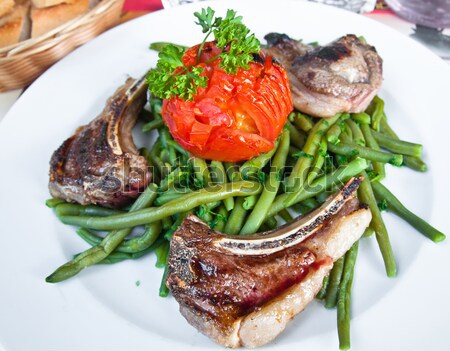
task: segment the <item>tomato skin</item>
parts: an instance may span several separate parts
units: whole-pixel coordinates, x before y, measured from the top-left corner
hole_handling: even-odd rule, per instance
[[[220,59],[211,60],[220,53],[214,42],[206,42],[198,64],[196,64],[199,45],[192,47],[185,52],[183,59],[185,66],[200,66],[204,67],[203,75],[208,76],[208,87],[198,89],[193,101],[187,101],[177,98],[163,101],[162,112],[163,118],[175,140],[183,147],[194,155],[202,158],[230,162],[235,162],[249,159],[273,148],[274,142],[280,133],[293,106],[287,73],[282,66],[273,63],[271,57],[262,56],[264,64],[256,62],[250,62],[248,70],[239,69],[236,74],[227,74],[219,65]]]

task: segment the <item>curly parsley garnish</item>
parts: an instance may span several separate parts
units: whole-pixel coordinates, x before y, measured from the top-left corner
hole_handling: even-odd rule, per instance
[[[200,46],[197,56],[198,62],[204,45],[209,37],[213,33],[217,48],[222,49],[220,54],[210,60],[210,62],[220,58],[220,66],[227,74],[235,74],[239,68],[248,69],[249,63],[253,61],[253,54],[260,52],[260,42],[242,22],[242,16],[236,16],[236,11],[228,10],[225,18],[214,16],[216,12],[209,7],[193,14],[198,20],[197,24],[201,26],[205,37]],[[155,96],[168,99],[178,97],[184,100],[192,100],[196,93],[198,88],[207,86],[207,77],[201,75],[203,68],[199,67],[185,66],[182,61],[184,49],[176,45],[168,44],[162,48],[156,68],[150,71],[147,77],[149,88]]]

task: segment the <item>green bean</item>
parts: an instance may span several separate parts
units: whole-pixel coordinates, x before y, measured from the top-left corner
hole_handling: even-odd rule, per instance
[[[297,191],[302,188],[306,179],[308,171],[313,161],[314,156],[320,144],[322,137],[331,126],[339,119],[340,115],[335,116],[327,119],[322,119],[315,124],[308,137],[302,151],[305,156],[299,157],[289,177],[287,178],[285,186],[287,192]]]
[[[422,172],[426,172],[427,171],[427,167],[426,163],[419,158],[410,156],[404,156],[403,159],[403,164],[408,167],[414,170]]]
[[[219,207],[222,203],[221,201],[216,201],[218,202],[214,202],[200,205],[197,209],[195,214],[202,220],[207,223],[210,227],[212,227],[214,223],[214,218],[215,212],[214,214],[213,210],[215,207]]]
[[[342,142],[336,145],[328,143],[328,149],[332,152],[336,154],[343,155],[349,157],[353,157],[358,156],[368,160],[381,162],[384,163],[389,163],[395,166],[401,166],[403,161],[403,156],[399,154],[393,154],[380,151],[374,150],[370,148],[354,144],[344,143]]]
[[[326,293],[329,281],[329,275],[326,275],[323,281],[322,286],[319,292],[317,293],[316,298],[322,300],[325,298]]]
[[[370,125],[371,123],[371,117],[367,113],[363,112],[359,113],[353,113],[351,114],[351,118],[356,122],[360,123],[361,124],[365,124]]]
[[[368,167],[367,161],[361,158],[356,158],[346,165],[339,168],[318,178],[306,189],[302,189],[291,194],[287,193],[279,195],[276,197],[265,218],[273,216],[283,209],[291,206],[299,202],[317,195],[331,188],[336,185],[340,185],[351,177],[355,176]]]
[[[293,125],[288,121],[287,121],[285,125],[285,128],[289,131],[290,135],[291,143],[295,146],[301,149],[305,146],[306,138],[306,136],[301,132]]]
[[[168,191],[167,190],[175,185],[180,183],[184,178],[188,176],[188,172],[183,169],[186,168],[181,166],[176,168],[171,172],[163,179],[161,181],[158,190],[160,192]]]
[[[156,169],[161,177],[165,177],[168,173],[169,170],[162,161],[159,156],[160,150],[161,152],[159,137],[158,139],[153,146],[150,152],[149,156],[151,163]]]
[[[358,193],[360,200],[368,205],[372,213],[372,218],[370,226],[374,229],[377,241],[384,261],[386,272],[389,277],[393,277],[396,276],[397,271],[392,249],[389,238],[389,236],[373,193],[372,186],[365,171],[361,173],[364,178],[358,190]]]
[[[338,293],[339,287],[341,281],[344,265],[345,259],[345,255],[335,262],[333,267],[330,273],[329,278],[328,286],[326,291],[325,300],[325,307],[330,309],[335,307],[337,302]]]
[[[55,206],[55,212],[57,216],[63,216],[67,215],[72,216],[109,216],[124,213],[124,211],[102,207],[103,206],[91,205],[84,205],[69,203],[63,203]]]
[[[159,132],[161,143],[161,147],[168,152],[168,160],[171,166],[175,167],[177,163],[177,156],[175,150],[168,142],[168,141],[172,139],[172,138],[167,128],[161,128],[160,127]]]
[[[340,123],[335,123],[334,125],[329,128],[326,134],[326,140],[331,143],[335,144],[338,143],[340,134],[341,134],[342,130]]]
[[[159,139],[161,147],[163,150],[168,148],[168,140],[172,139],[171,138],[167,128],[166,127],[159,129]]]
[[[146,249],[152,245],[157,239],[161,231],[161,222],[154,222],[154,223],[147,225],[142,235],[135,237],[131,239],[125,239],[113,252],[131,253],[135,253]],[[103,238],[99,236],[91,231],[85,228],[79,228],[76,232],[81,238],[93,246],[100,245]]]
[[[185,195],[185,194],[192,193],[190,192],[194,191],[188,188],[171,188],[166,191],[162,193],[155,199],[154,204],[156,206],[161,206],[168,202],[173,201],[171,200],[177,199]]]
[[[351,119],[349,119],[345,121],[345,122],[348,127],[352,132],[352,142],[356,144],[361,146],[365,146],[365,138],[363,133],[361,129],[356,122],[355,122]]]
[[[163,230],[167,230],[172,226],[173,222],[170,216],[168,216],[161,219],[161,221]]]
[[[247,213],[243,206],[244,198],[241,197],[236,199],[234,207],[229,216],[227,223],[225,224],[224,233],[232,235],[238,235],[245,221]]]
[[[154,117],[155,118],[161,118],[162,103],[162,99],[156,97],[152,95],[150,95],[149,98],[149,102],[150,110]]]
[[[252,195],[245,198],[244,197],[243,208],[246,210],[252,210],[255,206],[258,200],[259,196],[257,195]]]
[[[205,210],[211,211],[218,207],[222,204],[222,201],[218,200],[219,201],[215,201],[209,202],[205,204],[199,205],[201,206],[203,206],[207,209]]]
[[[144,132],[148,132],[155,129],[159,129],[163,127],[164,125],[164,123],[162,119],[155,119],[151,121],[146,123],[142,126],[142,131]]]
[[[161,232],[161,223],[158,221],[147,225],[143,234],[139,236],[126,240],[120,244],[118,248],[123,252],[127,252],[132,253],[139,252],[146,249],[155,243],[158,237]]]
[[[388,211],[391,211],[410,224],[414,228],[427,237],[436,243],[445,240],[446,236],[441,232],[413,213],[404,206],[384,185],[379,182],[373,182],[372,185],[374,191],[377,199],[381,200],[385,199],[388,204]]]
[[[210,186],[212,184],[210,174],[207,163],[202,159],[194,156],[189,159],[189,161],[193,169],[195,177],[198,182],[199,188]]]
[[[175,232],[181,224],[186,217],[192,213],[192,211],[188,211],[186,212],[180,213],[177,218],[173,223],[171,227],[164,233],[164,238],[169,241],[171,241],[170,240]]]
[[[170,43],[168,42],[155,42],[150,44],[149,48],[156,51],[161,52],[163,49],[169,45],[175,46],[176,47],[183,51],[188,48],[187,47],[182,45]]]
[[[163,148],[161,151],[160,156],[161,161],[165,164],[165,166],[169,168],[170,169],[172,169],[172,166],[170,161],[170,157],[168,149]]]
[[[227,222],[228,218],[228,212],[224,205],[221,205],[219,208],[213,223],[212,228],[217,231],[221,232],[224,230],[226,222]]]
[[[247,196],[260,193],[262,189],[261,183],[247,181],[241,181],[239,182],[229,183],[222,185],[217,185],[195,191],[180,198],[171,201],[162,206],[149,208],[138,211],[107,217],[91,217],[69,216],[61,216],[60,219],[63,223],[85,227],[98,230],[105,230],[129,228],[139,225],[151,223],[160,220],[165,217],[181,212],[189,211],[202,204],[213,202],[225,199],[230,196]]]
[[[276,196],[281,183],[281,173],[284,167],[288,155],[290,140],[290,132],[285,129],[281,135],[280,143],[274,157],[271,167],[269,176],[265,183],[264,188],[253,210],[250,214],[245,224],[240,231],[240,234],[248,234],[257,232],[264,220]]]
[[[320,206],[319,202],[313,197],[304,200],[292,206],[295,210],[303,214],[305,214]]]
[[[293,221],[294,218],[292,216],[287,209],[284,209],[280,211],[279,214],[284,221],[289,222]]]
[[[318,207],[320,205],[318,201],[313,198],[310,198],[303,200],[300,204],[304,206],[309,211],[311,211]]]
[[[384,114],[384,101],[380,98],[377,96],[375,96],[366,112],[367,113],[371,115],[371,125],[372,129],[378,131],[380,130],[380,126],[383,114]]]
[[[157,248],[155,249],[156,261],[155,266],[158,268],[164,268],[167,262],[169,251],[170,246],[168,240],[161,245]]]
[[[210,162],[210,176],[212,180],[215,184],[222,184],[227,182],[225,169],[222,162],[214,160]]]
[[[420,158],[416,157],[408,156],[407,155],[403,157],[403,164],[408,167],[414,170],[425,172],[427,169],[427,165]],[[387,121],[386,115],[384,113],[380,122],[380,131],[384,134],[388,136],[393,139],[399,140],[399,137],[397,135],[390,126]]]
[[[270,161],[272,157],[275,153],[278,147],[279,141],[278,137],[276,141],[275,141],[273,149],[265,153],[263,153],[243,163],[239,170],[242,175],[242,179],[250,179],[250,177],[256,175],[258,171],[263,169],[266,164]]]
[[[361,130],[364,136],[364,138],[367,144],[367,146],[375,150],[380,151],[380,148],[376,140],[373,136],[374,131],[369,127],[369,125],[362,124],[361,126]],[[376,179],[381,180],[385,178],[386,174],[384,163],[375,161],[372,162],[373,169],[374,171],[377,175]]]
[[[215,184],[223,184],[227,182],[227,178],[225,169],[221,161],[211,161],[210,165],[211,173],[210,171],[211,177],[212,179]],[[224,204],[227,211],[231,211],[234,207],[234,197],[230,197],[223,200]]]
[[[139,151],[140,155],[144,157],[148,163],[149,170],[150,168],[151,170],[152,178],[152,182],[156,184],[158,184],[160,181],[160,175],[159,170],[155,169],[155,165],[154,165],[150,156],[150,152],[147,148],[143,147],[139,149]]]
[[[317,150],[312,163],[312,166],[306,178],[306,185],[309,186],[317,177],[322,171],[322,168],[325,162],[325,158],[327,154],[327,143],[325,139],[326,138],[322,138],[318,150]]]
[[[131,206],[129,211],[132,212],[137,211],[146,207],[151,206],[157,195],[157,185],[153,183],[150,183],[148,187],[143,191]]]
[[[351,128],[348,127],[347,123],[344,123],[343,126],[343,130],[340,135],[340,141],[345,142],[352,142],[353,138],[353,136]]]
[[[68,203],[65,200],[57,198],[46,199],[45,205],[50,208],[54,208],[58,205]]]
[[[85,228],[78,228],[76,231],[79,237],[80,237],[86,242],[92,246],[95,246],[100,244],[103,239],[103,238],[99,236],[91,231]],[[118,251],[117,248],[116,251]]]
[[[168,145],[172,147],[178,152],[184,156],[189,157],[191,156],[189,152],[179,145],[175,140],[171,139],[167,140]]]
[[[374,131],[372,131],[373,136],[379,144],[382,147],[392,152],[399,153],[405,155],[416,157],[421,157],[422,153],[422,145],[388,137],[385,134]]]
[[[162,277],[160,286],[159,291],[159,296],[162,297],[167,297],[169,293],[169,290],[166,284],[166,280],[168,275],[168,267],[165,263],[163,275]]]
[[[97,263],[105,259],[108,255],[112,253],[115,249],[132,230],[129,228],[117,230],[114,226],[108,229],[115,229],[108,233],[102,241],[101,244],[86,250],[74,259],[61,266],[54,272],[46,278],[46,281],[53,283],[65,280],[77,274],[82,270],[87,267]],[[133,204],[130,209],[130,213],[143,209],[151,204],[154,200],[156,196],[156,185],[152,183],[146,189]],[[101,218],[105,220],[108,217],[86,217],[88,218],[99,219]],[[85,217],[67,216],[67,218],[83,218]],[[119,216],[129,215],[128,214],[116,215]]]
[[[291,113],[289,117],[290,121],[294,123],[296,126],[302,130],[307,133],[313,128],[314,124],[311,118],[310,117],[299,112]]]
[[[399,139],[398,135],[395,132],[390,126],[387,120],[387,117],[384,111],[380,121],[380,129],[379,131],[388,136],[395,139]]]
[[[205,222],[208,223],[212,222],[213,218],[213,217],[210,210],[208,209],[206,205],[200,205],[196,212],[197,217],[198,217]]]
[[[276,228],[278,225],[277,219],[273,216],[265,219],[264,224],[267,228],[267,230],[271,230]]]
[[[235,182],[239,181],[243,179],[238,166],[236,163],[229,162],[225,162],[224,165],[228,179],[231,182]]]
[[[337,312],[339,343],[340,350],[346,350],[350,349],[350,313],[351,291],[354,273],[354,268],[356,261],[358,250],[358,241],[356,241],[345,256],[345,263],[339,290],[337,304]]]
[[[130,253],[118,252],[114,251],[104,259],[96,264],[113,264],[121,262],[125,260],[127,260],[132,259],[130,260],[138,259],[143,256],[151,252],[160,245],[164,242],[164,238],[160,237],[161,238],[158,238],[156,242],[146,249],[141,251]],[[74,255],[74,259],[81,254],[77,254],[79,255]]]
[[[141,121],[149,121],[154,119],[153,114],[150,109],[146,106],[144,106],[138,113],[138,117],[137,119]]]
[[[363,234],[363,237],[369,237],[373,235],[374,233],[374,229],[372,227],[368,226],[365,230]]]
[[[335,191],[335,189],[331,188],[330,190],[324,191],[316,196],[315,198],[318,203],[321,204],[326,201],[327,198],[332,195]]]

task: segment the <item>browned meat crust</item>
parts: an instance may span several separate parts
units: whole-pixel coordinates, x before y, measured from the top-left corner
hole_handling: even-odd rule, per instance
[[[265,53],[272,56],[282,63],[288,73],[295,108],[303,112],[318,117],[331,117],[338,113],[347,112],[355,113],[364,111],[378,91],[382,83],[382,60],[373,46],[367,44],[354,35],[346,35],[325,46],[312,48],[298,42],[283,34],[271,33],[265,37],[270,47],[264,49]]]
[[[53,154],[50,163],[50,175],[49,188],[51,196],[82,204],[98,204],[109,207],[121,207],[137,197],[139,193],[149,182],[151,175],[149,171],[146,159],[140,155],[132,139],[131,131],[136,122],[139,113],[146,101],[146,86],[144,80],[135,80],[130,78],[108,100],[104,109],[100,115],[87,125],[78,128],[73,136],[66,140]]]
[[[332,267],[333,261],[341,257],[362,234],[371,217],[368,209],[361,206],[352,192],[337,214],[328,217],[310,237],[296,245],[288,247],[281,245],[276,252],[258,255],[257,251],[250,255],[231,253],[216,243],[223,241],[224,235],[212,230],[195,216],[189,216],[175,233],[172,239],[169,257],[169,267],[167,283],[174,297],[180,304],[180,311],[190,323],[203,333],[227,347],[256,347],[268,342],[277,336],[293,316],[305,308],[321,287],[322,281]]]

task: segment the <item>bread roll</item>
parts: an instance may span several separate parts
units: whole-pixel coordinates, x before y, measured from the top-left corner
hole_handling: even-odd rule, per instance
[[[33,7],[40,8],[48,7],[64,3],[71,3],[74,1],[72,0],[32,0]]]
[[[73,0],[73,3],[62,3],[54,6],[43,8],[39,8],[33,7],[31,11],[32,28],[31,33],[31,37],[33,38],[43,34],[54,28],[55,28],[72,19],[87,12],[89,9],[89,0]]]
[[[13,10],[6,15],[0,17],[0,48],[3,47],[14,44],[22,40],[26,39],[29,35],[29,20],[28,16],[29,8],[29,4],[22,1],[14,6]]]
[[[0,0],[0,17],[5,15],[12,11],[14,7],[14,0]]]

